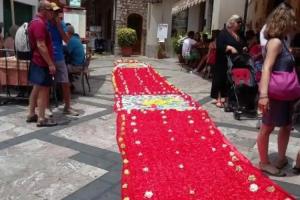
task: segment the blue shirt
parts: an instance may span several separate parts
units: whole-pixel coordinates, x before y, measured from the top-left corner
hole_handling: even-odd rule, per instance
[[[54,58],[55,62],[62,61],[64,60],[63,45],[63,40],[61,35],[60,34],[58,29],[54,23],[48,22],[48,31],[50,32],[51,36],[52,43],[53,49]],[[66,26],[64,22],[62,22],[61,25],[64,31],[66,31]]]
[[[76,34],[74,34],[70,39],[67,45],[68,52],[70,57],[70,63],[73,65],[80,65],[84,64],[85,59],[85,55],[84,48],[78,35]]]

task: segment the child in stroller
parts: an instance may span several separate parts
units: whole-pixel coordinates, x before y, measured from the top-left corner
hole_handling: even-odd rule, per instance
[[[233,111],[235,119],[239,120],[244,113],[247,116],[256,117],[256,105],[258,90],[257,84],[255,80],[255,73],[254,64],[253,60],[250,55],[246,54],[232,54],[227,56],[228,64],[228,78],[230,85],[229,96],[228,101],[228,105],[229,106],[225,107],[225,112],[229,112]]]

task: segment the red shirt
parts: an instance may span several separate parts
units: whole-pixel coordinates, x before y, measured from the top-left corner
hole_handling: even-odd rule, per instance
[[[32,62],[42,67],[48,67],[48,66],[47,62],[43,59],[42,55],[41,55],[37,46],[37,41],[44,41],[48,49],[49,54],[51,58],[53,57],[53,53],[51,37],[47,29],[47,19],[42,16],[38,14],[37,14],[35,18],[31,21],[29,26],[28,29],[28,35],[31,48],[32,52]]]

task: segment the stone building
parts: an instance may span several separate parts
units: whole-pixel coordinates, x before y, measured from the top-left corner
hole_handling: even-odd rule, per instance
[[[248,28],[250,28],[254,30],[260,30],[260,29],[263,25],[265,23],[266,19],[268,16],[276,6],[283,2],[283,0],[263,0],[265,1],[257,0],[252,0],[249,2],[248,19],[248,23],[247,21]],[[288,0],[290,1],[286,1],[291,4],[291,5],[295,10],[297,16],[298,22],[299,25],[300,21],[300,5],[299,0]]]
[[[146,29],[148,8],[148,3],[143,0],[88,0],[83,2],[82,6],[86,8],[87,12],[87,28],[96,27],[99,37],[105,40],[107,49],[118,53],[119,49],[116,43],[117,40],[116,35],[116,29],[123,27],[129,27],[135,29],[138,37],[138,41],[133,48],[134,54],[145,54]]]
[[[16,25],[20,25],[27,21],[31,20],[32,16],[36,13],[37,9],[38,0],[13,0],[15,1],[7,0],[0,0],[0,25],[3,26],[4,30],[4,34],[8,33],[10,27],[15,23]],[[12,14],[12,10],[14,11]]]
[[[147,35],[147,30],[146,32],[147,24],[148,4],[146,1],[142,0],[117,0],[116,3],[116,13],[115,24],[116,30],[121,27],[129,27],[135,29],[137,33],[138,41],[134,47],[133,48],[133,53],[136,54],[140,54],[144,55],[145,53],[145,43]],[[116,39],[115,37],[115,41],[117,41]]]

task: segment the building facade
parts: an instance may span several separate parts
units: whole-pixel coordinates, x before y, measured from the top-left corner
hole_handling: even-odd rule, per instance
[[[32,19],[32,17],[36,12],[37,10],[38,0],[0,0],[0,24],[4,27],[4,32],[3,30],[4,35],[8,34],[9,29],[14,23],[19,26],[25,22],[27,22]],[[12,10],[14,11],[12,15]]]

